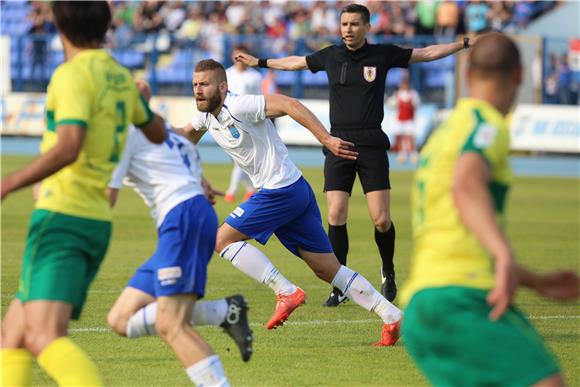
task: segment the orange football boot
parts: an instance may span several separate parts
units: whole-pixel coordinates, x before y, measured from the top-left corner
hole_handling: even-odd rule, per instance
[[[274,314],[265,327],[270,330],[282,325],[287,320],[289,316],[295,309],[304,304],[306,300],[306,294],[302,289],[298,288],[293,294],[287,295],[283,295],[279,294],[277,297],[276,309]]]

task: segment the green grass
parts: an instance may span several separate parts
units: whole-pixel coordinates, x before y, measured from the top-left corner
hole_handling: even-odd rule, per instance
[[[336,309],[320,308],[330,288],[314,276],[301,261],[290,254],[273,238],[263,250],[288,278],[305,289],[309,296],[308,304],[294,313],[290,323],[276,331],[267,331],[264,326],[274,309],[275,298],[268,289],[245,276],[216,255],[210,264],[206,298],[216,298],[240,292],[250,300],[250,316],[255,337],[255,353],[250,363],[242,363],[236,348],[219,329],[204,326],[198,329],[220,356],[231,384],[248,386],[427,385],[405,351],[404,340],[393,348],[372,348],[369,344],[378,338],[381,324],[377,317],[351,303]],[[117,337],[106,328],[106,314],[136,267],[153,252],[156,241],[154,227],[147,208],[131,190],[125,189],[114,212],[114,233],[108,256],[93,286],[81,320],[71,325],[72,337],[95,359],[108,386],[166,386],[191,385],[171,352],[157,337],[132,340]],[[579,180],[574,179],[516,178],[508,206],[508,232],[521,261],[538,270],[566,267],[579,270],[579,226],[580,204]],[[552,304],[526,291],[520,291],[516,302],[529,315],[553,318],[532,320],[560,361],[570,385],[580,385],[580,324],[578,304]],[[30,188],[11,195],[2,205],[2,309],[6,308],[16,289],[32,201]],[[357,181],[350,204],[349,228],[350,236],[349,265],[379,286],[379,259],[365,201]],[[409,201],[411,173],[392,173],[392,215],[397,228],[396,264],[400,284],[407,276],[411,251]],[[303,172],[315,190],[324,218],[326,211],[322,188],[322,170],[317,168],[304,168]],[[225,188],[229,178],[230,166],[206,165],[205,174],[217,188]],[[2,157],[4,174],[24,164],[29,157]],[[34,385],[54,385],[50,378],[36,367]],[[234,206],[221,201],[215,206],[220,219],[224,219]]]

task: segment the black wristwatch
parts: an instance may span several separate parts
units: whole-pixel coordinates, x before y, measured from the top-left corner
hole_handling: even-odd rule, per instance
[[[464,49],[468,49],[470,47],[469,40],[471,40],[467,36],[463,38],[463,47]]]

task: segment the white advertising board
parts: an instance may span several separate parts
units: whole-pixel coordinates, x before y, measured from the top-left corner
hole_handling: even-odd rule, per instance
[[[45,94],[39,93],[10,93],[0,97],[0,105],[1,125],[0,132],[4,135],[35,136],[41,136],[45,127],[44,114]],[[172,124],[178,126],[182,126],[186,125],[196,110],[194,98],[180,97],[153,97],[150,104],[152,109],[160,114]]]
[[[562,153],[573,153],[580,154],[580,108],[576,106],[548,105],[529,105],[523,104],[517,106],[510,123],[511,139],[511,149],[515,150]]]

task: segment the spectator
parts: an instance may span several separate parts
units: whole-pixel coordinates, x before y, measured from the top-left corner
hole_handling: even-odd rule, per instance
[[[134,25],[137,32],[151,33],[158,32],[163,26],[163,19],[160,11],[163,5],[163,3],[157,0],[147,0],[140,3],[134,15]]]
[[[43,89],[46,85],[46,61],[48,53],[47,44],[48,35],[50,32],[54,32],[54,26],[49,22],[50,13],[47,9],[45,3],[39,2],[32,2],[32,8],[28,17],[32,25],[28,31],[28,33],[31,39],[31,44],[29,48],[32,54],[32,64],[30,68],[30,78],[41,81]]]
[[[493,2],[489,5],[491,6],[487,16],[490,26],[494,30],[508,32],[515,32],[517,28],[516,24],[513,21],[513,16],[512,12],[513,10],[511,4],[509,7],[503,2]]]
[[[439,0],[420,0],[416,6],[417,18],[417,26],[416,33],[420,35],[432,35],[434,31],[436,10],[439,4]]]
[[[408,26],[405,17],[405,12],[401,4],[396,2],[390,4],[391,8],[390,26],[390,32],[394,35],[402,36],[407,35],[408,30]]]
[[[484,30],[488,27],[488,23],[487,16],[489,10],[489,6],[484,2],[477,0],[470,1],[465,10],[465,17],[466,27],[468,32],[476,33],[480,32]]]
[[[534,11],[533,5],[528,1],[518,1],[513,4],[514,10],[513,18],[515,23],[519,29],[523,29],[527,26],[533,15]]]
[[[442,35],[453,36],[455,35],[459,19],[459,10],[458,6],[456,2],[452,0],[446,0],[441,2],[441,3],[437,9],[436,16],[436,28],[435,33],[438,35]]]
[[[128,47],[133,41],[135,31],[133,24],[135,11],[135,7],[127,2],[123,1],[121,2],[117,2],[113,8],[112,35],[113,45],[115,48],[124,49]]]
[[[572,81],[572,74],[570,69],[568,65],[568,56],[565,52],[564,54],[562,54],[558,63],[557,73],[558,81],[558,102],[561,104],[572,104],[570,93]]]
[[[368,4],[371,15],[370,21],[371,27],[370,34],[390,34],[390,17],[382,2],[372,2]]]
[[[196,40],[198,37],[204,21],[203,15],[201,9],[198,5],[191,5],[188,9],[188,13],[187,18],[176,32],[176,37],[179,39]]]
[[[184,21],[187,15],[185,6],[183,1],[170,1],[165,4],[161,9],[161,13],[163,20],[163,24],[165,28],[170,32],[174,32],[178,30]]]

